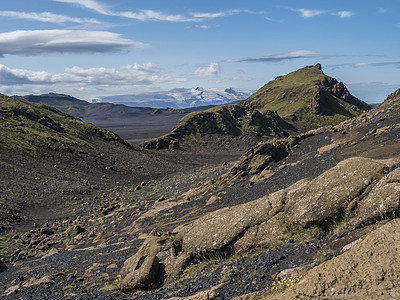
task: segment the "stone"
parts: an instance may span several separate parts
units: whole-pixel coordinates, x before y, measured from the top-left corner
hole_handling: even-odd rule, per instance
[[[86,232],[86,231],[87,230],[82,227],[78,225],[73,225],[67,229],[64,233],[67,235],[74,236],[78,235],[78,234]]]
[[[395,219],[371,232],[360,242],[351,249],[336,257],[310,270],[303,280],[290,288],[283,294],[275,295],[269,298],[270,300],[291,299],[312,299],[316,298],[323,299],[398,299],[400,294],[399,279],[400,264],[399,263],[400,236],[398,233],[400,229],[400,219]]]
[[[128,292],[134,291],[139,289],[144,290],[152,288],[157,278],[159,267],[159,258],[156,256],[161,249],[158,243],[160,239],[155,236],[150,236],[145,241],[136,254],[127,260],[125,262],[121,272],[122,278],[123,278],[119,286],[123,291]]]
[[[400,199],[400,168],[397,168],[383,177],[379,181],[365,199],[362,199],[358,204],[355,218],[351,220],[351,225],[358,226],[365,222],[370,222],[376,220],[383,219],[387,217],[392,217],[399,211]]]
[[[365,189],[376,174],[383,172],[387,169],[387,165],[381,162],[366,158],[356,157],[344,160],[334,167],[330,169],[311,181],[305,186],[299,189],[287,198],[287,204],[285,207],[286,224],[293,229],[299,227],[304,227],[309,224],[322,223],[339,215],[353,199]]]

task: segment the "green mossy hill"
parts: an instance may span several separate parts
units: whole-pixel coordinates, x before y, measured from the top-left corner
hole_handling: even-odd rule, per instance
[[[85,101],[72,97],[68,95],[52,93],[47,94],[39,95],[13,96],[14,99],[21,100],[48,105],[56,108],[61,111],[74,116],[78,116],[84,113],[91,104]]]
[[[205,135],[229,135],[233,136],[248,135],[255,135],[261,137],[288,136],[286,130],[292,128],[273,111],[267,111],[262,114],[257,110],[249,108],[239,104],[226,104],[209,109],[204,111],[191,113],[180,120],[171,132],[161,137],[140,144],[139,147],[151,149],[178,149],[182,146],[193,146],[203,143]]]
[[[247,99],[244,105],[250,108],[256,109],[263,113],[270,110],[276,111],[281,117],[290,122],[301,129],[310,129],[330,125],[335,125],[349,118],[357,116],[365,110],[371,109],[371,107],[365,103],[351,95],[344,84],[331,77],[324,74],[320,64],[313,66],[308,66],[283,76],[279,76],[274,80],[269,82]]]
[[[55,108],[46,105],[27,102],[11,98],[0,94],[0,147],[6,148],[14,151],[23,152],[33,156],[40,155],[46,151],[56,150],[67,151],[73,153],[84,153],[86,150],[94,147],[93,141],[100,140],[124,144],[128,146],[128,144],[111,131],[99,128],[63,113]]]

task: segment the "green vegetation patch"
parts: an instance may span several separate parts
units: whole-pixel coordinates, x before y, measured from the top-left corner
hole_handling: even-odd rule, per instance
[[[273,111],[262,114],[258,111],[239,104],[226,104],[209,109],[204,111],[191,113],[181,119],[170,133],[155,139],[150,140],[139,145],[141,147],[151,149],[178,149],[182,146],[194,146],[206,143],[206,136],[215,134],[222,135],[238,136],[243,135],[255,135],[264,138],[279,136],[288,136],[286,130],[292,127],[282,119]]]
[[[263,113],[270,110],[276,111],[284,120],[292,121],[306,128],[314,128],[331,125],[335,125],[349,118],[360,115],[363,111],[370,108],[367,104],[348,94],[345,99],[337,89],[345,89],[345,87],[332,78],[324,74],[319,65],[303,68],[284,76],[280,76],[275,79],[264,86],[246,100],[246,106],[256,109]]]
[[[98,128],[93,125],[72,117],[56,109],[49,106],[17,100],[11,98],[0,94],[0,146],[15,151],[23,152],[33,156],[36,156],[48,150],[65,151],[78,154],[83,153],[94,147],[90,140],[97,139],[125,144],[125,142],[115,134],[109,130]]]

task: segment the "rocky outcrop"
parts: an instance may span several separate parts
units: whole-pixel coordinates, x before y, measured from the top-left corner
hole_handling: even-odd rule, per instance
[[[152,266],[159,263],[165,266],[166,277],[170,279],[176,278],[191,262],[221,254],[242,253],[250,249],[265,248],[273,243],[287,238],[288,234],[316,226],[322,231],[330,232],[341,219],[351,219],[346,228],[356,228],[371,221],[397,215],[400,201],[400,171],[396,167],[396,162],[388,160],[382,161],[358,157],[354,157],[343,161],[331,169],[313,179],[303,179],[285,189],[281,190],[244,204],[225,208],[209,213],[187,225],[176,228],[171,234],[156,235],[148,238],[135,256],[127,261],[122,273],[125,277],[123,287],[128,290],[137,288],[134,282],[145,272],[147,281],[154,282]],[[149,288],[151,284],[138,286]],[[142,259],[143,265],[137,265]]]
[[[345,253],[316,267],[310,271],[302,281],[290,288],[287,292],[269,297],[264,299],[312,299],[316,298],[321,299],[396,299],[400,298],[399,278],[400,266],[399,262],[400,236],[398,233],[400,229],[400,219],[395,219],[367,235],[361,242]]]
[[[326,132],[331,129],[327,127],[322,127],[318,129],[311,130],[307,132],[280,139],[276,138],[261,142],[257,145],[249,149],[233,166],[228,172],[228,173],[222,176],[218,180],[218,185],[224,182],[231,183],[237,179],[245,176],[258,174],[274,165],[277,162],[285,158],[292,150],[294,146],[302,140],[308,137]]]
[[[350,225],[357,227],[382,219],[389,219],[398,217],[399,213],[400,189],[400,167],[385,175],[382,173],[378,173],[378,176],[383,176],[383,178],[376,184],[368,195],[363,199],[358,202],[357,215],[353,220],[352,218]]]
[[[283,237],[289,232],[315,225],[327,228],[332,221],[341,217],[352,200],[362,193],[372,181],[373,177],[387,169],[387,165],[380,162],[362,158],[354,158],[346,160],[314,179],[304,179],[285,189],[251,202],[213,212],[193,222],[183,237],[183,251],[193,256],[200,255],[206,255],[213,252],[224,251],[231,246],[237,251],[242,251],[250,248],[266,246],[270,243]]]
[[[392,105],[400,102],[400,89],[397,90],[389,95],[380,106],[380,107],[384,107]]]

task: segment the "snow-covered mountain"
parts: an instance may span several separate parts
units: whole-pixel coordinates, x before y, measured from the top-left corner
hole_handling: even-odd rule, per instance
[[[192,89],[182,88],[178,88],[167,91],[152,92],[128,95],[121,95],[101,97],[96,101],[105,102],[109,102],[117,104],[123,104],[129,106],[142,107],[165,108],[169,107],[174,108],[185,108],[212,105],[219,105],[239,100],[243,100],[249,97],[252,93],[251,91],[232,88],[219,89],[215,88],[207,89],[197,87]]]

